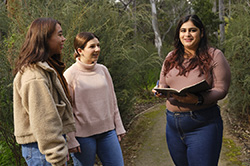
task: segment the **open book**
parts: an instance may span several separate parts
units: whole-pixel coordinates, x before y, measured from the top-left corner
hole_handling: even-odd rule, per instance
[[[167,96],[169,92],[171,95],[171,93],[176,94],[181,96],[185,96],[187,92],[188,93],[193,93],[193,94],[208,90],[209,88],[210,90],[210,87],[206,81],[205,79],[195,84],[188,86],[185,87],[179,90],[172,88],[154,88],[154,90],[155,90],[159,93],[161,93],[166,96]]]

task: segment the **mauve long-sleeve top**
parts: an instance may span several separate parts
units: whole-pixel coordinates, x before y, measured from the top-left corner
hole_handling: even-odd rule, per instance
[[[210,107],[216,104],[218,100],[223,99],[226,95],[228,91],[230,84],[231,78],[231,74],[229,65],[223,53],[218,49],[210,48],[209,53],[213,59],[211,63],[212,63],[212,69],[211,73],[209,73],[207,77],[204,75],[199,76],[200,72],[198,66],[194,69],[187,73],[186,76],[182,75],[178,75],[179,70],[175,68],[171,69],[164,77],[163,71],[165,66],[163,64],[162,69],[160,75],[159,87],[167,87],[174,88],[178,90],[182,89],[182,88],[196,83],[204,79],[207,81],[211,88],[210,90],[201,93],[204,99],[204,103],[202,105],[186,104],[177,102],[175,99],[171,98],[167,99],[166,106],[169,111],[175,112],[192,111],[196,110]],[[183,63],[183,66],[188,65],[189,61],[187,58]],[[171,56],[172,52],[171,52],[165,57]]]

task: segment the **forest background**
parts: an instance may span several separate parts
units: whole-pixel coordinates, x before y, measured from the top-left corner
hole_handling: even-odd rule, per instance
[[[22,43],[31,22],[38,17],[51,17],[57,19],[62,23],[63,33],[67,40],[63,50],[63,59],[68,68],[74,62],[73,55],[74,51],[73,46],[73,40],[76,34],[82,31],[94,32],[100,38],[101,52],[99,63],[106,65],[112,76],[118,101],[119,107],[125,126],[129,123],[132,118],[136,115],[135,104],[143,102],[152,102],[156,101],[151,92],[152,89],[159,78],[159,74],[163,60],[169,51],[173,49],[173,38],[176,25],[179,19],[187,14],[194,13],[200,17],[206,27],[207,32],[212,46],[219,48],[223,51],[230,64],[232,75],[232,81],[230,90],[227,99],[227,106],[230,113],[235,115],[241,120],[250,121],[250,67],[249,63],[250,59],[250,5],[249,0],[161,0],[51,0],[1,0],[0,5],[0,101],[0,166],[19,165],[17,166],[25,165],[21,155],[20,146],[16,144],[13,132],[13,111],[12,88],[13,76],[12,71]]]

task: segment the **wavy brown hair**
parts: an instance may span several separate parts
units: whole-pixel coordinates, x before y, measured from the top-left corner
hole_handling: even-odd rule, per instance
[[[99,41],[99,39],[94,33],[86,32],[81,32],[77,34],[74,40],[74,50],[75,48],[74,58],[76,58],[80,56],[80,55],[77,50],[79,48],[84,49],[88,41],[93,40],[91,39],[97,38]]]
[[[28,31],[24,42],[21,48],[18,59],[17,58],[16,65],[14,70],[14,74],[16,74],[19,70],[22,74],[24,67],[31,66],[36,63],[40,61],[43,62],[48,60],[49,52],[48,40],[49,40],[56,28],[56,24],[62,25],[60,23],[60,22],[54,19],[50,18],[38,18],[32,22]]]
[[[176,28],[176,30],[174,40],[174,46],[175,48],[169,57],[165,60],[164,65],[164,75],[165,75],[173,68],[177,68],[179,71],[178,75],[184,75],[184,76],[193,69],[199,66],[200,74],[200,75],[204,74],[206,75],[210,72],[211,68],[211,64],[212,58],[209,54],[208,51],[208,46],[207,37],[204,25],[197,15],[188,15],[180,20]],[[190,59],[190,64],[186,67],[182,66],[184,59],[184,54],[185,52],[184,47],[180,40],[179,35],[181,26],[186,22],[190,20],[197,28],[198,28],[202,34],[201,40],[200,40],[198,48],[196,51],[196,55],[194,58]]]

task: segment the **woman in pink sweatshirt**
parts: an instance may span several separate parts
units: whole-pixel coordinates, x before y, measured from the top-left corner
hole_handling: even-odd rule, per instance
[[[125,129],[124,129],[118,108],[116,96],[114,90],[112,79],[107,68],[104,65],[96,63],[100,54],[100,45],[98,37],[95,34],[87,32],[81,32],[75,37],[74,44],[75,52],[74,56],[77,61],[65,71],[64,75],[68,83],[69,89],[72,98],[73,110],[76,123],[76,132],[69,133],[69,149],[75,165],[90,166],[94,166],[96,155],[97,154],[103,165],[114,166],[124,166],[122,153],[119,142],[125,133]]]
[[[168,147],[172,158],[176,166],[217,166],[219,158],[222,143],[223,125],[222,119],[220,114],[220,110],[217,104],[217,101],[225,97],[229,88],[231,76],[229,66],[223,54],[220,50],[214,48],[208,47],[205,28],[197,15],[189,15],[181,19],[177,27],[174,42],[175,49],[168,54],[163,64],[162,69],[160,74],[159,87],[162,88],[170,87],[179,90],[187,86],[189,86],[199,82],[205,79],[212,89],[193,94],[187,93],[185,97],[172,94],[168,95],[166,103],[167,111],[167,116],[166,135]],[[162,94],[156,94],[159,98]]]

